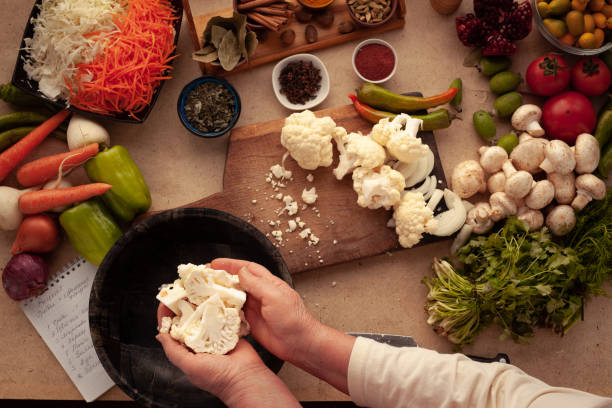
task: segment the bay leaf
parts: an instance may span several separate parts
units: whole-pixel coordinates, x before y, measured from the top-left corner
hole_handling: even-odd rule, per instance
[[[255,52],[258,45],[257,34],[251,31],[247,33],[245,42],[247,54],[247,58],[253,56]]]
[[[200,50],[194,52],[195,55],[199,56],[203,56],[208,54],[214,51],[216,51],[216,49],[212,44],[208,44],[200,49]]]
[[[234,17],[227,17],[215,16],[210,19],[207,23],[206,27],[203,33],[202,43],[205,44],[210,43],[211,39],[211,32],[213,26],[218,26],[223,28],[227,30],[232,30],[234,27]]]
[[[218,51],[219,57],[219,61],[224,70],[231,71],[237,65],[241,58],[241,54],[236,36],[232,31],[228,31],[224,36],[219,46]]]
[[[218,50],[219,49],[219,45],[225,34],[229,31],[224,28],[220,26],[214,25],[211,29],[211,39],[210,41],[213,46]]]
[[[246,22],[247,18],[246,15],[234,12],[233,18],[235,31],[237,38],[240,51],[243,57],[247,58],[247,52],[245,42],[247,33],[246,26]]]
[[[195,51],[192,55],[192,59],[198,62],[206,63],[210,63],[214,61],[218,60],[218,54],[217,50],[213,50],[213,51],[207,54],[199,54]]]

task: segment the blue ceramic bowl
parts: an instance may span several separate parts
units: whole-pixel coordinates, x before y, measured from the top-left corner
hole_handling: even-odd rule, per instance
[[[234,127],[240,116],[241,110],[241,101],[237,92],[231,84],[225,80],[225,79],[213,76],[204,76],[196,79],[187,84],[182,90],[177,103],[177,109],[180,120],[185,127],[194,134],[200,137],[209,138],[213,138],[221,136],[227,133]],[[185,114],[185,103],[187,95],[197,86],[207,82],[212,82],[220,84],[230,91],[233,97],[235,110],[233,117],[228,126],[220,131],[216,132],[201,132],[189,123]]]

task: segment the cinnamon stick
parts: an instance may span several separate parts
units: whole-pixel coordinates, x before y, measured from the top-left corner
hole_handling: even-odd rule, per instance
[[[286,23],[287,22],[287,18],[282,17],[278,16],[265,16],[267,19],[273,23],[281,25]]]
[[[251,11],[256,12],[263,14],[278,16],[289,17],[291,14],[291,12],[287,10],[279,9],[268,7],[257,7],[259,8],[255,8]]]
[[[243,11],[250,10],[257,7],[267,6],[278,2],[278,0],[252,0],[254,1],[249,1],[249,2],[238,5],[238,11]]]
[[[256,12],[249,12],[251,13],[247,13],[247,17],[273,31],[278,31],[281,24],[277,24],[269,20],[270,19],[261,14]]]

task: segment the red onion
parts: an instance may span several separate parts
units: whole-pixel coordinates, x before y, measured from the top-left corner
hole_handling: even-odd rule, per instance
[[[41,294],[46,288],[49,275],[49,270],[43,259],[39,256],[27,253],[22,253],[12,257],[4,269],[2,275],[2,284],[8,296],[14,300],[23,300]]]

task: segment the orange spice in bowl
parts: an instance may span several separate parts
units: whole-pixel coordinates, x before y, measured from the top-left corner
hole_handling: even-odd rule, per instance
[[[313,9],[320,9],[329,6],[335,0],[298,0],[298,1],[302,6]]]

